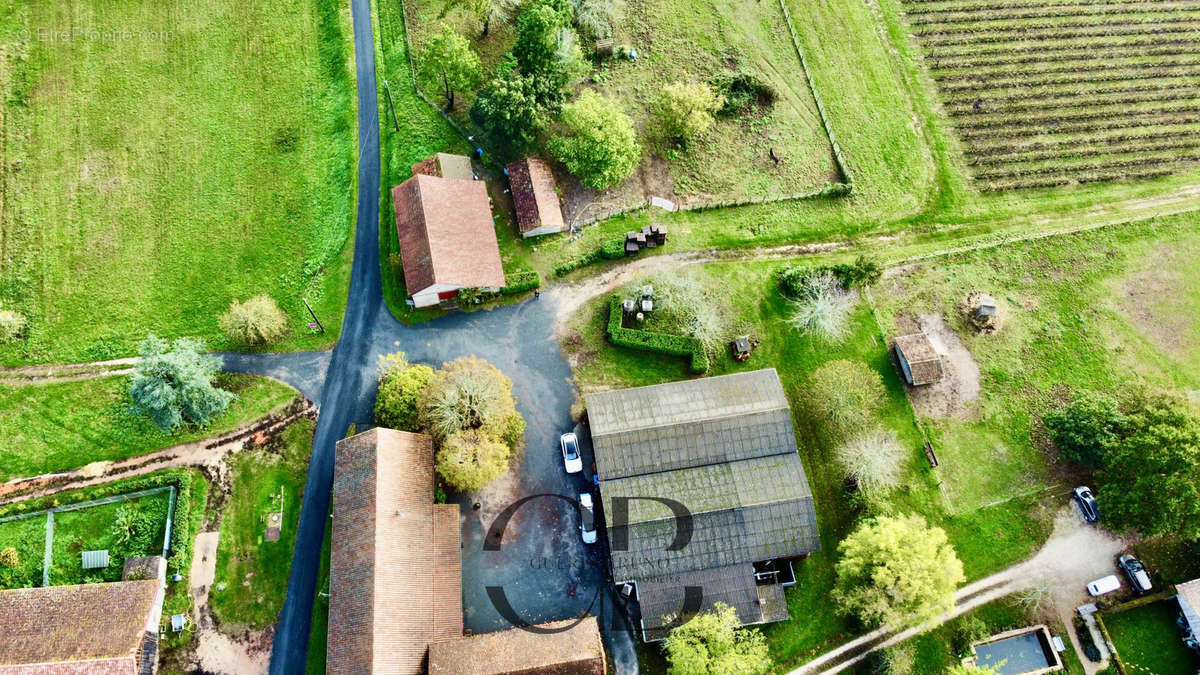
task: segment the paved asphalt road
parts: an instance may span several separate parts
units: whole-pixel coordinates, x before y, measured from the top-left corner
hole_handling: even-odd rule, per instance
[[[402,349],[411,361],[437,365],[462,355],[474,355],[492,362],[513,380],[519,409],[527,421],[526,450],[516,461],[507,490],[486,492],[487,504],[477,512],[468,499],[463,500],[463,596],[465,625],[475,633],[509,628],[512,624],[490,599],[488,587],[502,588],[519,621],[534,623],[575,617],[588,610],[600,617],[603,636],[618,673],[638,673],[634,640],[605,575],[604,537],[590,547],[580,541],[577,512],[571,502],[553,497],[534,499],[519,510],[507,529],[499,550],[484,551],[484,515],[528,495],[555,494],[573,498],[590,486],[580,474],[566,475],[558,449],[558,435],[573,427],[568,412],[575,393],[571,372],[555,340],[553,301],[545,297],[490,311],[458,313],[415,327],[407,327],[390,315],[382,299],[378,247],[380,169],[377,97],[370,0],[351,0],[358,90],[359,159],[357,223],[353,269],[341,338],[332,352],[224,355],[225,369],[273,376],[294,386],[320,406],[286,597],[275,635],[270,665],[271,674],[299,673],[305,669],[315,591],[330,502],[335,445],[353,422],[360,428],[371,425],[377,356]],[[591,466],[590,448],[585,445],[585,466]]]

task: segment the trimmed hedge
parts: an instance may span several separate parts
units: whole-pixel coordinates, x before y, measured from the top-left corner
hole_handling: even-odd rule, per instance
[[[700,373],[706,372],[710,365],[708,356],[700,340],[692,337],[666,334],[623,327],[621,299],[616,294],[610,298],[607,332],[610,340],[615,345],[647,351],[672,355],[690,357],[690,367],[693,372]]]
[[[505,275],[506,285],[499,292],[504,295],[512,295],[520,293],[539,289],[542,284],[542,280],[538,272],[531,270],[523,270]]]
[[[618,260],[625,257],[625,241],[623,236],[617,236],[604,241],[598,248],[572,259],[563,262],[555,267],[554,272],[556,276],[563,276],[577,269],[593,264],[602,260]]]
[[[602,243],[600,247],[600,254],[604,259],[613,260],[622,259],[625,255],[625,241],[624,237],[617,236],[609,239]]]

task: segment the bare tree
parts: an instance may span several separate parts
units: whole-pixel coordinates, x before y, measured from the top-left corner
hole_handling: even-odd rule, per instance
[[[813,335],[828,341],[838,341],[845,337],[849,331],[849,316],[855,305],[855,294],[845,289],[839,280],[828,270],[812,271],[804,276],[797,292],[797,297],[792,300],[793,310],[789,323],[804,335]]]
[[[896,487],[899,483],[901,475],[901,465],[905,454],[903,447],[893,432],[880,428],[853,437],[837,449],[836,458],[842,467],[846,476],[856,480],[860,493],[869,499],[874,498]]]

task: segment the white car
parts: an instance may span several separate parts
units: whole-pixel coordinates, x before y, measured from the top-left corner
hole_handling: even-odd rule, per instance
[[[1109,575],[1104,577],[1097,579],[1087,584],[1087,589],[1090,595],[1094,597],[1103,595],[1118,590],[1121,586],[1119,578],[1115,575]]]
[[[580,529],[583,542],[587,544],[594,544],[597,540],[597,533],[595,529],[594,507],[592,497],[590,493],[581,493],[578,500],[580,505],[581,519]]]
[[[583,469],[583,463],[580,455],[578,439],[574,433],[565,433],[560,438],[560,443],[563,460],[567,473],[580,473]]]

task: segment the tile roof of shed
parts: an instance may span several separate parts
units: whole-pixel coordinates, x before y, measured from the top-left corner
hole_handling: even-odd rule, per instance
[[[533,230],[545,227],[561,231],[565,226],[552,169],[549,163],[542,159],[534,157],[526,157],[513,162],[507,166],[507,170],[512,193],[519,231],[523,234]]]
[[[908,364],[912,375],[913,384],[927,384],[940,380],[944,374],[940,356],[926,334],[922,333],[918,333],[895,337],[894,346]]]
[[[458,287],[504,287],[505,279],[485,183],[481,181],[452,179],[422,174],[416,174],[393,189],[392,193],[406,290],[412,295],[438,283]]]
[[[518,673],[522,675],[603,675],[605,669],[603,648],[596,617],[590,616],[577,623],[573,620],[536,625],[529,630],[518,628],[476,635],[430,645],[429,658],[429,675],[497,675]],[[534,632],[540,629],[555,632]]]
[[[376,428],[338,442],[335,459],[330,580],[330,613],[327,654],[330,672],[370,672],[423,673],[428,643],[462,635],[460,524],[458,505],[434,505],[432,439],[426,435]]]
[[[96,661],[96,672],[117,672],[118,667],[129,673],[131,660],[135,658],[157,598],[160,583],[158,579],[21,589],[0,591],[0,668],[25,664],[61,664],[62,668],[48,666],[43,672],[58,672],[69,668],[72,662]]]
[[[727,566],[715,567],[690,572],[641,579],[638,583],[638,605],[641,612],[644,641],[663,640],[673,628],[685,622],[697,612],[708,611],[719,601],[733,608],[742,624],[760,623],[763,618],[756,587],[753,564],[741,563]]]

